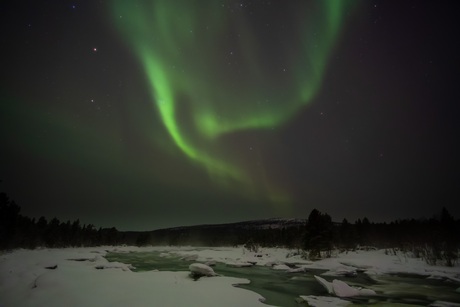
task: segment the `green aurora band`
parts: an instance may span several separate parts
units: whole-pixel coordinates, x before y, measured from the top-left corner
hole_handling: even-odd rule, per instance
[[[327,63],[343,20],[348,1],[332,0],[289,2],[287,20],[278,20],[272,16],[256,18],[241,10],[230,15],[228,5],[223,5],[222,1],[170,0],[134,1],[115,0],[113,13],[118,27],[139,58],[146,72],[154,102],[163,123],[175,145],[190,159],[205,167],[210,174],[218,178],[230,178],[243,183],[251,183],[249,174],[215,151],[218,138],[231,133],[253,129],[266,129],[281,125],[311,102],[321,85]],[[277,31],[283,22],[287,22],[292,35],[285,35]]]

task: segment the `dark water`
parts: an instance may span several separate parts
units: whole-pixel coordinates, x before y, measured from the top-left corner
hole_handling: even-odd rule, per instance
[[[346,298],[355,305],[379,305],[384,306],[402,304],[410,304],[422,306],[426,306],[437,300],[460,303],[460,293],[455,291],[460,285],[449,280],[428,279],[423,276],[403,274],[381,275],[370,277],[360,272],[357,277],[323,277],[327,280],[340,279],[352,286],[369,288],[375,290],[378,295],[370,297]],[[319,275],[325,271],[319,270],[312,270],[305,273],[289,273],[274,270],[268,267],[257,266],[242,268],[234,268],[218,262],[213,268],[218,275],[249,279],[252,283],[238,286],[258,293],[266,299],[265,303],[277,306],[293,307],[306,306],[295,302],[299,295],[329,296],[324,288],[314,279],[314,275]],[[189,265],[196,261],[186,261],[177,256],[167,257],[160,257],[160,252],[134,252],[130,253],[107,253],[106,260],[132,264],[137,269],[133,271],[147,271],[156,269],[163,271],[188,271]]]

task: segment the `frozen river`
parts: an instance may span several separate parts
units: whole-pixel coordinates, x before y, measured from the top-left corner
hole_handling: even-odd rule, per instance
[[[443,278],[435,278],[414,274],[381,274],[369,276],[359,271],[356,277],[334,276],[324,276],[326,280],[339,279],[354,287],[363,287],[377,291],[377,296],[347,298],[351,303],[359,305],[392,305],[405,304],[423,306],[427,306],[435,302],[446,301],[450,302],[451,307],[453,302],[460,304],[459,284],[449,279]],[[326,290],[315,280],[314,275],[320,275],[327,271],[315,268],[309,269],[305,272],[291,273],[280,270],[275,270],[269,266],[233,267],[223,263],[217,262],[213,268],[216,273],[223,276],[249,279],[251,283],[238,286],[255,292],[263,296],[266,304],[278,306],[300,306],[296,300],[301,295],[329,296]],[[116,261],[132,265],[136,268],[132,271],[149,271],[153,270],[166,271],[188,271],[188,266],[195,261],[173,253],[165,255],[158,251],[148,252],[108,253],[105,258],[110,261]],[[288,265],[295,266],[294,262]]]

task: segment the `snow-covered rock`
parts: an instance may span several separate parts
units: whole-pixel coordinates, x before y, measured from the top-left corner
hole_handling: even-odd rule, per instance
[[[370,289],[363,289],[352,287],[340,280],[334,279],[331,283],[321,277],[314,275],[315,279],[327,290],[329,294],[333,294],[339,297],[367,296],[376,295],[376,292]]]
[[[207,265],[200,263],[194,263],[189,266],[189,269],[193,275],[200,276],[215,276],[217,275],[211,267]]]

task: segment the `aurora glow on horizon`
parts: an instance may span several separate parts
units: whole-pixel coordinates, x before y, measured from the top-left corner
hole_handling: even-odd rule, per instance
[[[178,1],[157,0],[148,2],[116,1],[114,16],[121,30],[143,64],[151,89],[153,103],[157,106],[163,123],[176,146],[189,158],[203,166],[221,182],[227,178],[249,185],[255,180],[223,151],[218,140],[228,134],[253,129],[269,129],[280,125],[291,118],[295,113],[311,102],[320,87],[329,56],[342,23],[345,1],[318,1],[307,4],[299,2],[286,7],[288,13],[296,17],[289,24],[268,14],[265,23],[253,22],[250,8],[235,7],[230,16],[226,6],[217,1],[198,2],[186,0]],[[288,27],[295,32],[294,37],[280,37],[281,33],[273,32],[261,37],[259,28],[279,28]],[[271,186],[265,191],[272,200],[286,200],[290,197],[285,193],[274,193],[275,187]],[[266,51],[267,42],[273,50]],[[277,41],[271,45],[270,40]]]

